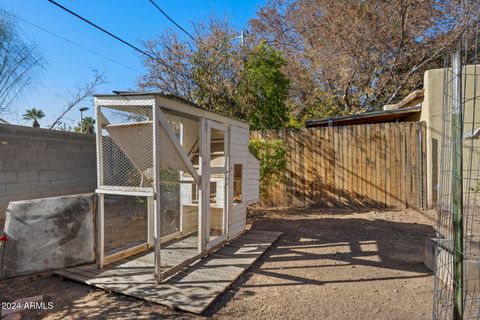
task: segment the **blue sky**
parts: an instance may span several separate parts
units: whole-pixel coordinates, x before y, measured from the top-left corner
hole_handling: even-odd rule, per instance
[[[20,20],[16,20],[22,36],[28,42],[36,43],[47,63],[46,68],[36,78],[36,82],[12,106],[10,114],[2,117],[13,123],[29,125],[21,116],[27,108],[35,107],[44,110],[46,117],[40,121],[42,127],[47,126],[61,113],[66,104],[69,91],[75,91],[75,87],[90,81],[93,77],[93,68],[105,74],[108,82],[97,91],[106,92],[120,90],[135,89],[137,78],[144,70],[138,53],[67,13],[45,0],[0,0],[0,8],[12,13],[19,17],[117,61],[130,68],[126,68],[78,47],[43,31]],[[61,4],[139,47],[142,40],[150,39],[170,28],[176,29],[148,0],[86,0],[78,1],[56,0]],[[256,11],[267,0],[163,0],[156,0],[157,4],[188,31],[193,31],[192,23],[208,19],[212,15],[219,17],[227,16],[235,28],[239,30],[246,27],[250,18],[254,16]],[[79,121],[80,115],[76,108],[67,114],[66,121],[72,125]],[[82,106],[91,107],[91,102],[85,102]],[[93,116],[92,108],[85,114]]]

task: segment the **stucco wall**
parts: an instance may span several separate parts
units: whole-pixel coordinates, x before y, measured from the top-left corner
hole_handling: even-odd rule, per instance
[[[442,150],[442,140],[443,124],[442,113],[444,102],[444,94],[443,90],[445,78],[447,74],[445,69],[433,69],[425,72],[424,77],[424,84],[425,96],[422,105],[421,121],[425,121],[427,125],[427,189],[428,203],[431,208],[437,203],[440,180],[440,170]],[[475,66],[470,65],[463,68],[463,72],[464,76],[462,81],[464,98],[467,100],[464,110],[465,114],[465,131],[471,130],[471,125],[473,118],[473,98],[475,94],[480,96],[480,82],[477,75],[476,89],[474,78]],[[475,119],[476,127],[480,127],[480,110],[477,108],[480,107],[480,102],[477,98],[476,104],[477,110],[475,114]],[[476,74],[480,74],[480,65],[477,65]],[[465,155],[464,158],[469,162],[469,155]],[[478,158],[478,155],[474,155],[474,159]],[[469,149],[465,148],[464,152]]]

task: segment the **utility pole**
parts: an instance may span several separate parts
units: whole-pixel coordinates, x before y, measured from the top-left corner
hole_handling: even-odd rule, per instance
[[[241,31],[241,37],[240,35],[241,39],[241,45],[243,49],[245,46],[245,32],[243,28]]]
[[[463,243],[463,169],[463,129],[462,82],[461,47],[460,43],[452,55],[452,70],[453,74],[452,85],[452,137],[453,143],[452,166],[452,179],[453,241],[453,292],[453,320],[459,320],[463,319],[463,257],[464,252]]]

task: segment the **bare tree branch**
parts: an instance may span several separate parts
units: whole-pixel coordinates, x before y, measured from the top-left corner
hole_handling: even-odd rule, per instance
[[[83,101],[94,94],[96,89],[102,84],[106,83],[106,79],[104,75],[99,73],[94,69],[94,78],[92,81],[85,84],[79,87],[75,93],[70,97],[70,101],[67,103],[67,107],[65,109],[60,115],[52,124],[48,129],[53,129],[70,110]]]
[[[290,102],[293,111],[297,109],[300,117],[311,112],[313,116],[322,116],[322,112],[332,108],[336,111],[344,109],[341,113],[353,113],[378,108],[399,98],[422,84],[424,71],[429,68],[441,67],[440,57],[458,36],[463,26],[478,18],[480,10],[480,2],[476,0],[447,0],[443,1],[429,0],[422,1],[410,0],[335,1],[325,0],[272,0],[257,11],[257,15],[250,23],[254,32],[267,40],[275,47],[284,52],[287,62],[285,70],[291,81]],[[315,94],[299,96],[297,92],[305,92],[309,90]]]
[[[16,30],[16,25],[13,17],[4,11],[0,16],[0,114],[5,112],[13,101],[24,92],[25,88],[30,84],[34,75],[44,67],[44,61],[37,51],[35,45],[29,45],[23,42]]]

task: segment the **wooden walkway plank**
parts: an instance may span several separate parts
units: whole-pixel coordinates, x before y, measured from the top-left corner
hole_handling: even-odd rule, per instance
[[[105,290],[112,291],[190,312],[200,314],[229,286],[267,250],[281,236],[281,232],[257,230],[248,230],[247,232],[210,255],[193,263],[185,269],[160,284],[156,284],[154,276],[153,260],[148,255],[153,253],[145,253],[120,261],[115,265],[99,270],[95,264],[79,266],[55,272],[62,277],[91,285]],[[145,267],[151,261],[150,267]]]

